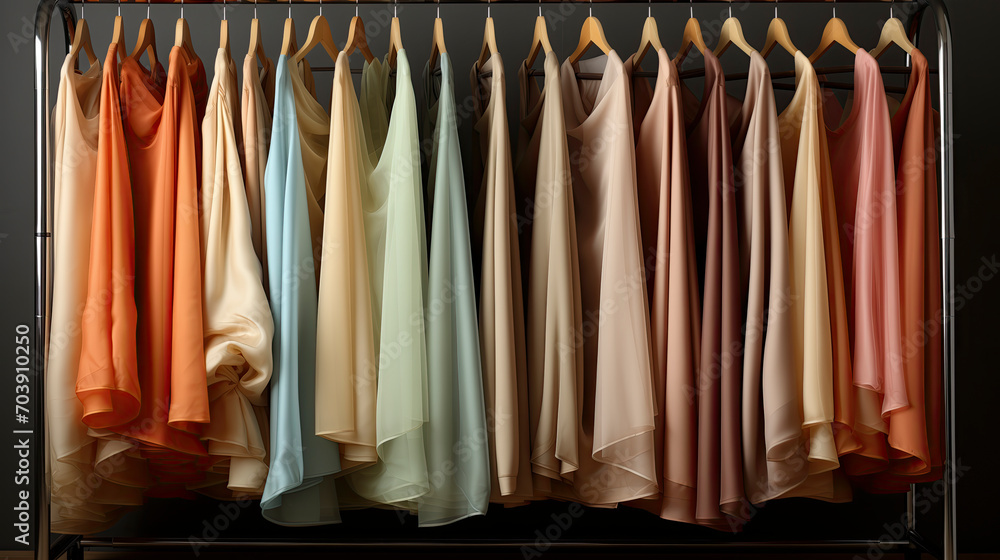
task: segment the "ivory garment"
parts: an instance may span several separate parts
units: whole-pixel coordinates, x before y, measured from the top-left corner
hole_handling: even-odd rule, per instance
[[[752,503],[759,503],[779,496],[803,483],[808,474],[806,442],[803,436],[803,398],[795,362],[794,341],[795,317],[791,309],[792,295],[785,188],[780,147],[780,137],[770,72],[762,56],[753,51],[750,60],[746,93],[740,111],[730,115],[730,136],[733,144],[735,188],[744,316],[742,406],[738,397],[727,393],[730,387],[723,385],[723,409],[734,406],[742,408],[741,418],[723,427],[723,466],[738,457],[736,448],[742,440],[744,489],[726,488],[724,480],[722,500],[726,511],[748,521],[751,512],[740,504],[743,494]]]
[[[903,369],[896,357],[901,355],[900,296],[897,225],[891,129],[884,89],[877,62],[863,49],[856,54],[854,100],[850,113],[839,127],[828,130],[828,135],[840,233],[841,257],[851,282],[845,281],[848,318],[852,343],[856,412],[855,431],[862,447],[846,457],[844,464],[848,474],[860,475],[886,468],[887,452],[884,432],[888,431],[885,421],[892,413],[908,406]]]
[[[909,407],[892,414],[888,421],[889,469],[862,483],[870,490],[880,492],[907,492],[910,483],[937,480],[942,474],[942,375],[943,359],[941,319],[942,310],[940,264],[940,232],[937,201],[935,115],[931,105],[930,82],[928,63],[924,55],[915,49],[910,54],[912,67],[908,90],[891,120],[896,172],[896,195],[901,303],[902,361]]]
[[[512,166],[505,102],[505,83],[502,58],[494,53],[481,69],[474,65],[471,75],[474,107],[476,148],[479,157],[473,156],[473,189],[478,188],[473,225],[482,246],[479,329],[488,432],[491,478],[491,501],[498,503],[523,503],[533,496],[531,470],[527,369],[524,330],[524,308]],[[479,78],[480,72],[489,73],[491,77]]]
[[[110,429],[145,445],[151,471],[160,483],[157,496],[184,494],[177,486],[201,484],[207,464],[207,451],[199,438],[210,419],[204,344],[203,305],[198,191],[200,182],[201,150],[200,124],[204,116],[207,88],[204,65],[178,46],[171,50],[165,86],[145,71],[134,58],[127,58],[122,65],[122,101],[131,175],[134,188],[135,236],[138,370],[142,394],[140,411],[133,421]]]
[[[524,61],[519,67],[520,97],[520,122],[515,170],[515,188],[519,211],[518,228],[523,256],[529,256],[527,270],[527,367],[529,394],[529,430],[534,493],[544,497],[551,489],[550,479],[571,483],[580,463],[579,433],[581,424],[583,379],[583,346],[574,342],[582,324],[581,294],[575,211],[558,59],[553,51],[544,57],[544,88],[540,90]]]
[[[266,390],[272,373],[271,348],[274,326],[261,278],[261,267],[254,250],[252,221],[239,161],[242,135],[236,120],[238,106],[236,66],[227,50],[219,48],[216,59],[215,70],[202,127],[203,143],[201,206],[201,253],[203,274],[205,351],[211,419],[203,434],[212,460],[212,474],[221,473],[223,477],[210,477],[208,482],[219,481],[229,490],[205,488],[201,491],[223,496],[261,494],[267,475],[267,432]]]
[[[430,237],[427,310],[428,420],[424,436],[428,473],[439,473],[426,494],[417,501],[419,526],[442,525],[472,516],[485,514],[489,501],[491,484],[475,296],[465,184],[458,134],[453,71],[450,56],[444,52],[440,57],[441,73],[435,77],[425,65],[424,78],[424,153],[428,155],[427,199],[430,203]]]
[[[329,153],[327,167],[327,195],[325,200],[323,238],[323,258],[328,264],[321,273],[318,298],[316,404],[316,433],[340,444],[342,473],[376,462],[376,408],[377,366],[362,201],[363,185],[367,184],[363,159],[366,155],[357,99],[349,70],[351,61],[341,52],[336,65],[332,91]]]
[[[689,389],[694,386],[698,366],[700,338],[700,311],[686,136],[681,105],[681,86],[675,65],[665,50],[661,49],[656,53],[658,68],[655,82],[635,76],[634,55],[623,63],[633,92],[632,120],[636,139],[637,186],[647,290],[649,296],[653,367],[653,385],[656,402],[656,457],[661,493],[655,500],[639,500],[629,504],[649,510],[665,519],[693,523],[695,519],[695,493],[697,462],[697,429],[696,406]]]
[[[318,263],[314,260],[309,203],[311,191],[307,178],[319,175],[314,166],[325,165],[325,150],[321,159],[313,146],[307,146],[311,156],[303,157],[302,137],[329,132],[329,122],[297,72],[284,55],[278,60],[274,117],[265,183],[268,226],[266,232],[268,269],[282,272],[269,277],[270,304],[274,322],[273,369],[270,397],[270,466],[261,503],[264,517],[281,525],[314,525],[340,522],[340,515],[334,475],[341,470],[338,444],[316,435],[316,349],[317,299],[315,279]]]
[[[807,439],[809,476],[799,487],[784,493],[781,497],[804,496],[831,501],[850,500],[850,487],[840,471],[831,472],[839,467],[838,450],[848,451],[857,445],[853,438],[852,378],[837,219],[830,163],[818,80],[812,65],[804,54],[797,52],[795,58],[797,84],[795,94],[784,112],[778,116],[789,228],[791,283],[789,307],[794,319],[795,374],[802,392],[803,434]]]
[[[266,293],[267,289],[266,224],[264,189],[264,177],[270,138],[274,100],[275,78],[275,69],[273,61],[266,57],[262,63],[263,68],[259,69],[256,52],[251,52],[244,58],[241,113],[242,137],[242,150],[240,154],[245,184],[247,204],[251,222],[253,247],[262,268],[262,282]]]
[[[584,346],[584,368],[578,441],[584,451],[569,494],[586,505],[613,506],[622,501],[657,495],[658,491],[654,441],[655,407],[652,383],[652,363],[648,308],[636,188],[635,157],[627,77],[621,60],[613,50],[609,55],[589,59],[574,65],[564,60],[561,70],[562,90],[572,174],[579,251],[583,322],[573,341]],[[601,81],[577,81],[576,71],[602,73]],[[562,497],[567,494],[563,483],[553,481],[553,493]]]
[[[111,131],[103,131],[101,124],[111,124],[100,114],[112,97],[104,93],[105,82],[110,82],[117,103],[116,49],[111,49],[106,60],[112,70],[103,73],[100,62],[95,62],[82,74],[74,69],[74,60],[67,56],[62,66],[56,105],[53,111],[52,225],[52,261],[53,271],[45,391],[46,408],[47,466],[51,492],[52,528],[54,532],[80,534],[104,531],[115,523],[126,510],[123,506],[142,504],[141,489],[118,485],[102,478],[95,467],[98,443],[83,421],[84,408],[75,391],[80,365],[89,370],[93,362],[81,362],[82,332],[92,327],[108,334],[107,345],[122,341],[123,336],[112,337],[101,324],[84,314],[89,292],[90,268],[100,271],[111,266],[100,252],[91,256],[91,239],[102,240],[106,216],[109,162],[100,159],[108,156],[107,144],[112,140]],[[122,410],[136,411],[135,355],[132,345],[132,354],[124,356],[131,363],[123,363],[123,390],[115,393],[109,389],[104,393],[108,405],[120,404]],[[132,324],[122,334],[134,336],[134,305],[131,309]],[[94,231],[95,200],[99,201],[96,214],[101,222]],[[116,175],[112,179],[128,181],[127,169],[124,175]],[[117,140],[121,140],[121,128],[119,123]],[[106,378],[106,370],[96,374]],[[116,310],[122,312],[120,299]],[[25,375],[20,367],[16,375]]]
[[[724,78],[718,59],[710,53],[705,54],[705,87],[700,104],[689,90],[684,91],[695,238],[703,300],[702,319],[701,354],[695,391],[698,405],[698,471],[696,497],[696,523],[729,531],[738,520],[724,516],[720,504],[742,489],[742,463],[737,461],[723,462],[722,425],[731,426],[740,409],[732,406],[732,395],[740,392],[741,362],[738,358],[742,347],[739,254],[732,153]],[[723,394],[729,398],[724,407]]]
[[[390,504],[415,510],[414,501],[429,490],[424,434],[428,420],[427,359],[424,317],[427,293],[428,270],[415,98],[406,53],[401,49],[396,56],[395,99],[389,102],[384,95],[388,88],[372,88],[371,84],[384,84],[390,69],[375,61],[365,66],[364,72],[376,74],[362,80],[362,96],[371,110],[391,107],[384,144],[376,164],[364,156],[362,172],[368,177],[361,189],[377,363],[376,435],[378,463],[347,474],[346,482],[361,500],[350,505]]]

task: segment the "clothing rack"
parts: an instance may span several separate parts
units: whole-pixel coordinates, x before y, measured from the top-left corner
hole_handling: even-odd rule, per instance
[[[949,16],[943,0],[895,0],[900,7],[909,5],[907,28],[915,45],[923,16],[928,12],[936,24],[937,44],[940,139],[939,189],[942,263],[945,467],[943,505],[943,540],[939,547],[931,545],[916,531],[916,484],[907,492],[906,535],[894,540],[875,539],[794,541],[627,541],[616,540],[552,541],[553,550],[583,552],[616,552],[624,549],[637,552],[723,553],[830,552],[886,552],[904,553],[907,559],[918,559],[924,552],[945,560],[957,560],[955,473],[951,469],[957,462],[955,434],[955,367],[954,304],[950,296],[954,285],[953,79],[952,68],[953,47]],[[52,16],[61,17],[67,45],[71,44],[76,22],[73,4],[92,3],[116,4],[119,0],[39,0],[35,18],[35,296],[34,353],[30,365],[31,401],[28,406],[29,423],[12,425],[14,434],[26,434],[30,437],[29,512],[28,546],[20,549],[38,560],[48,560],[67,553],[71,560],[82,559],[86,549],[110,549],[148,551],[182,550],[191,546],[186,538],[129,538],[60,536],[50,541],[49,494],[44,474],[46,446],[44,416],[44,378],[47,295],[50,286],[49,173],[49,36]],[[342,540],[280,539],[219,539],[210,546],[217,551],[269,550],[284,551],[448,552],[498,550],[515,552],[522,546],[534,546],[532,541],[493,540],[452,539],[388,540],[373,542]],[[326,0],[326,4],[343,3],[472,4],[486,0]],[[269,5],[287,8],[289,4],[319,4],[322,0],[229,0],[228,5]],[[224,4],[224,0],[121,0],[141,4]],[[504,3],[531,4],[580,0],[495,0]],[[781,4],[796,3],[826,3],[838,0],[781,0]],[[839,0],[840,3],[888,3],[894,0]],[[844,68],[817,68],[817,74],[844,72]],[[726,4],[731,0],[697,0],[696,4]],[[689,5],[687,0],[655,0],[659,4],[671,3]],[[770,5],[774,0],[749,0]],[[599,4],[623,0],[596,0]]]

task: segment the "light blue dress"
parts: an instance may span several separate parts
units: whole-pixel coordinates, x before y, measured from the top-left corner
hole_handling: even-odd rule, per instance
[[[427,166],[427,199],[429,207],[430,241],[427,323],[429,419],[424,436],[428,469],[432,474],[430,491],[418,500],[419,526],[435,526],[486,513],[490,494],[490,475],[476,302],[465,185],[458,135],[452,64],[447,53],[442,53],[440,78],[435,77],[427,65],[424,70],[424,147],[431,150]]]
[[[296,92],[286,56],[282,56],[277,65],[275,104],[270,150],[264,180],[268,221],[266,233],[270,304],[274,320],[273,360],[274,366],[271,387],[270,467],[261,502],[264,517],[282,525],[317,525],[340,522],[340,515],[334,477],[341,469],[338,444],[315,435],[315,379],[317,292],[306,192],[306,184],[296,111]]]

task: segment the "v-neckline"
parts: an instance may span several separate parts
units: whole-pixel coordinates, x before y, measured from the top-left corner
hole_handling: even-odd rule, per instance
[[[574,129],[584,125],[591,117],[598,113],[608,95],[610,88],[610,82],[615,79],[624,79],[624,72],[623,65],[616,51],[612,50],[607,54],[601,55],[574,63],[564,62],[563,67],[573,71],[573,82],[571,90],[573,110],[577,123]],[[597,66],[599,62],[603,62],[604,68],[593,103],[589,111],[585,107],[583,95],[580,89],[580,84],[576,74],[581,68],[589,69],[590,66]],[[570,85],[564,83],[564,87]]]

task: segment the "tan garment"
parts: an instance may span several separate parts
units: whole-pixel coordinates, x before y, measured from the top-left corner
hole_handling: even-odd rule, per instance
[[[837,217],[833,196],[832,173],[823,118],[819,83],[812,65],[803,53],[797,52],[795,58],[797,87],[792,100],[778,118],[788,213],[791,275],[792,279],[790,309],[794,318],[794,335],[795,367],[802,393],[804,435],[807,439],[809,477],[798,487],[781,497],[802,496],[833,501],[850,500],[850,488],[843,477],[830,472],[839,467],[837,443],[834,438],[835,405],[834,390],[836,377],[845,378],[850,385],[850,357],[846,333],[846,312],[844,304]],[[831,261],[839,266],[827,266]]]
[[[482,233],[482,256],[480,302],[480,346],[482,354],[483,384],[490,448],[491,502],[524,502],[533,496],[531,470],[531,448],[529,438],[527,368],[525,350],[524,313],[512,165],[505,102],[505,83],[502,59],[495,53],[483,68],[472,67],[476,139],[480,158],[474,158],[473,184],[480,186],[473,227]],[[480,71],[490,73],[490,78],[478,78]]]
[[[689,90],[685,91],[686,114],[688,118],[688,147],[696,244],[703,289],[701,356],[695,389],[698,406],[698,465],[696,521],[700,524],[723,530],[732,530],[735,519],[723,515],[720,504],[743,492],[742,462],[722,453],[724,427],[739,421],[739,401],[733,402],[733,395],[739,395],[742,347],[739,254],[732,157],[724,78],[718,59],[710,53],[705,54],[705,89],[700,103]],[[726,450],[734,449],[731,441]]]
[[[238,166],[241,136],[236,120],[238,102],[235,64],[225,49],[219,49],[215,64],[215,73],[202,126],[203,142],[201,203],[201,257],[202,261],[205,351],[211,418],[203,433],[213,465],[205,483],[223,483],[221,488],[202,487],[201,491],[223,497],[231,497],[235,494],[261,494],[267,475],[267,444],[268,424],[266,392],[272,373],[272,341],[274,327],[270,309],[261,280],[261,269],[252,241],[252,227],[243,178]]]
[[[362,200],[362,193],[368,190],[367,160],[363,161],[365,147],[359,107],[349,69],[349,59],[341,52],[332,85],[330,139],[323,235],[323,258],[328,264],[321,275],[318,296],[316,378],[316,433],[340,444],[341,474],[376,461],[376,412],[377,368]]]
[[[746,521],[752,512],[740,503],[744,498],[755,504],[779,496],[802,483],[808,474],[805,443],[802,431],[802,400],[794,357],[794,316],[791,310],[791,282],[785,192],[777,116],[770,72],[762,56],[755,52],[751,54],[746,93],[740,113],[730,114],[730,130],[733,146],[737,217],[743,287],[744,319],[742,410],[740,419],[723,427],[723,468],[739,456],[736,447],[742,439],[744,487],[722,495],[725,510]],[[739,395],[726,395],[730,387],[723,384],[723,409],[739,405]]]
[[[574,475],[571,497],[583,503],[605,507],[658,493],[654,438],[655,420],[648,308],[637,199],[635,161],[629,91],[623,64],[615,51],[574,65],[565,60],[561,68],[562,88],[572,174],[580,266],[583,322],[573,343],[583,345],[585,360],[583,381],[578,388],[582,405],[579,432],[582,465]],[[603,79],[577,81],[576,72],[601,72]],[[553,482],[553,494],[565,495],[564,483]]]
[[[294,95],[306,188],[306,197],[309,217],[310,235],[313,249],[314,263],[305,266],[313,266],[317,285],[319,281],[322,258],[323,209],[326,186],[326,181],[330,118],[323,106],[316,98],[314,79],[307,63],[299,64],[298,72],[290,72]]]
[[[252,52],[244,58],[243,77],[241,123],[243,132],[241,158],[248,207],[251,221],[253,246],[262,268],[262,278],[265,294],[268,288],[267,277],[265,198],[264,193],[264,175],[269,147],[274,99],[275,79],[275,66],[269,57],[265,59],[262,70],[258,70],[257,53]]]
[[[689,388],[694,386],[699,356],[700,328],[700,309],[685,131],[681,105],[681,92],[678,71],[666,51],[662,49],[656,53],[659,66],[654,88],[646,78],[634,77],[633,56],[624,62],[633,92],[633,122],[636,138],[637,187],[649,300],[653,358],[653,384],[656,400],[656,456],[662,494],[657,500],[639,500],[629,504],[647,509],[666,519],[694,523],[697,457],[697,423],[695,402]]]
[[[544,89],[539,90],[537,82],[523,61],[519,69],[520,95],[520,121],[515,181],[520,210],[518,224],[523,249],[526,238],[531,240],[521,257],[528,257],[527,276],[527,346],[532,470],[536,495],[545,495],[550,489],[549,479],[571,481],[580,464],[578,438],[583,370],[583,347],[573,342],[582,322],[581,296],[574,207],[558,60],[552,51],[544,59]]]

